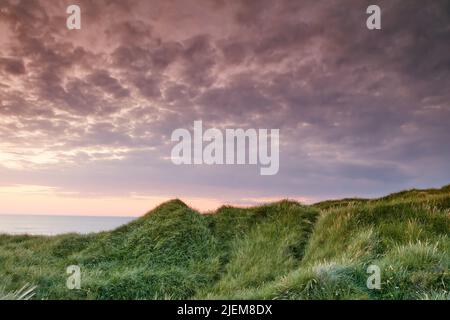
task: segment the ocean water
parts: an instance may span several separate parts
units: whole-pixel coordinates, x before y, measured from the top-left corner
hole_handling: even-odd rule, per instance
[[[135,219],[132,217],[103,217],[81,216],[60,216],[16,215],[0,215],[0,233],[12,234],[47,235],[55,235],[67,233],[77,233],[84,234],[96,232],[112,230]]]

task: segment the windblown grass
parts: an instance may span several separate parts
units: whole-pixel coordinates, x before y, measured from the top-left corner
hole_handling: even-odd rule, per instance
[[[0,290],[0,300],[29,300],[35,295],[34,291],[37,287],[33,286],[27,284],[18,290],[10,292],[5,292],[2,290]]]
[[[450,279],[450,186],[439,189],[406,191],[375,200],[359,199],[345,199],[341,201],[328,201],[307,207],[291,200],[247,209],[223,207],[213,214],[201,215],[177,199],[163,204],[143,217],[113,231],[87,235],[70,234],[53,237],[19,236],[0,235],[0,289],[0,297],[7,299],[22,298],[45,299],[195,299],[199,298],[222,299],[448,299]],[[66,285],[66,268],[70,265],[79,265],[82,271],[81,290],[67,290]],[[381,290],[371,290],[366,287],[367,267],[373,263],[381,268]],[[37,287],[30,292],[27,283],[34,283]]]

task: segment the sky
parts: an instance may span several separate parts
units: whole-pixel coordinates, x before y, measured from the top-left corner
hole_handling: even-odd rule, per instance
[[[341,1],[293,0],[126,0],[0,0],[0,214],[141,215],[161,202],[177,197],[201,211],[212,210],[224,204],[251,205],[287,198],[309,203],[325,199],[355,196],[374,197],[409,188],[441,187],[450,183],[450,3],[446,1],[374,1],[352,0]],[[280,130],[280,167],[277,175],[261,176],[257,167],[250,165],[174,165],[170,158],[172,148],[171,133],[178,128],[191,128],[195,120],[202,120],[204,128],[263,128]],[[381,7],[381,30],[368,30],[366,9],[372,3]],[[81,30],[68,30],[66,8],[74,3],[81,8]]]

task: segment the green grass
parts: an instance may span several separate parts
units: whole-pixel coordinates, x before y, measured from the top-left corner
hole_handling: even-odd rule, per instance
[[[350,199],[326,201],[308,207],[289,200],[252,208],[221,207],[215,213],[201,215],[178,200],[167,202],[140,218],[113,231],[87,235],[68,234],[54,237],[0,235],[0,299],[241,299],[449,299],[450,231],[450,186],[439,189],[405,191],[378,199]],[[66,268],[70,265],[79,265],[82,271],[81,290],[66,289]],[[367,267],[374,264],[381,268],[381,290],[367,289]]]

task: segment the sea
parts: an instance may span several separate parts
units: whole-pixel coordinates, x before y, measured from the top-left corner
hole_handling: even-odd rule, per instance
[[[70,233],[86,234],[96,232],[107,231],[112,230],[137,218],[133,217],[79,216],[56,216],[34,215],[0,215],[0,234],[8,234],[17,235],[21,234],[36,235],[56,235]]]

